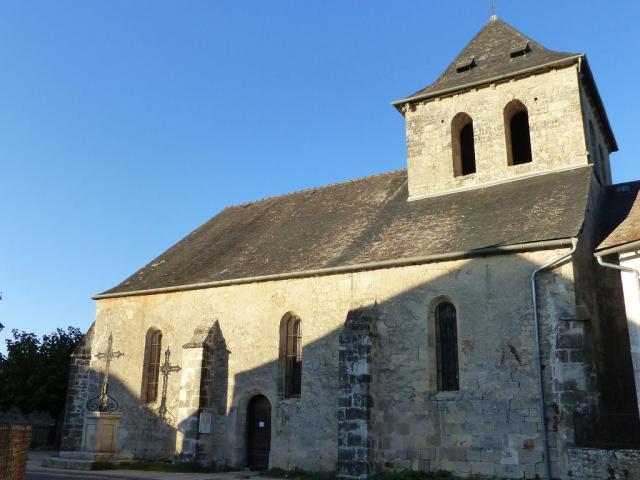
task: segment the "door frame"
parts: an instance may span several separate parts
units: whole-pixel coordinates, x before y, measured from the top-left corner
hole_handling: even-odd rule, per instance
[[[271,406],[271,416],[272,426],[271,430],[270,453],[273,449],[274,441],[274,431],[273,424],[275,404],[274,400],[275,394],[268,393],[266,388],[263,389],[254,387],[246,390],[232,402],[232,407],[235,411],[235,432],[234,437],[235,441],[232,463],[239,468],[246,468],[248,464],[248,415],[247,417],[249,403],[254,396],[261,395],[266,397]]]

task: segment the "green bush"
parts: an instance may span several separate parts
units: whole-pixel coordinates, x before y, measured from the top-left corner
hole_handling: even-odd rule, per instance
[[[152,471],[169,472],[192,473],[210,473],[223,471],[227,471],[229,468],[222,468],[214,466],[204,466],[195,462],[155,462],[143,460],[139,461],[111,462],[99,461],[92,463],[92,470],[131,470]]]
[[[404,470],[400,471],[390,471],[376,474],[372,476],[372,480],[455,480],[460,478],[447,471],[425,472],[419,471]],[[280,478],[292,480],[340,480],[334,473],[330,473],[322,472],[316,473],[295,469],[289,471],[282,469],[272,469],[261,473],[262,476],[276,478]],[[488,477],[474,476],[469,477],[464,477],[468,480],[473,479],[480,479],[489,480]]]

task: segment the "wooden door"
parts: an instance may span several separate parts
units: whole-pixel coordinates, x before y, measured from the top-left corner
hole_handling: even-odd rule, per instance
[[[271,434],[271,406],[267,398],[262,395],[257,395],[250,400],[247,413],[247,432],[248,436],[247,443],[248,465],[251,470],[264,470],[268,469],[269,463],[269,458]]]

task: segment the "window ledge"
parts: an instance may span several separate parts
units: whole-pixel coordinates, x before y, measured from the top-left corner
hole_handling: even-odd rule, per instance
[[[280,402],[293,403],[299,402],[301,400],[301,396],[299,395],[297,396],[290,396],[284,397],[286,396],[281,396],[279,400]]]
[[[461,396],[461,394],[460,390],[456,390],[458,391],[441,391],[436,393],[434,397],[435,402],[436,401],[446,401],[459,400]]]

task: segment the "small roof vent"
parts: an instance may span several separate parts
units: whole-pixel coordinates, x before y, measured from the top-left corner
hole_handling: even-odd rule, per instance
[[[456,73],[460,73],[471,70],[472,68],[476,67],[475,57],[471,57],[470,59],[464,60],[456,64]]]
[[[512,58],[516,58],[525,55],[531,51],[531,48],[528,42],[525,44],[517,46],[510,50],[510,57]]]

